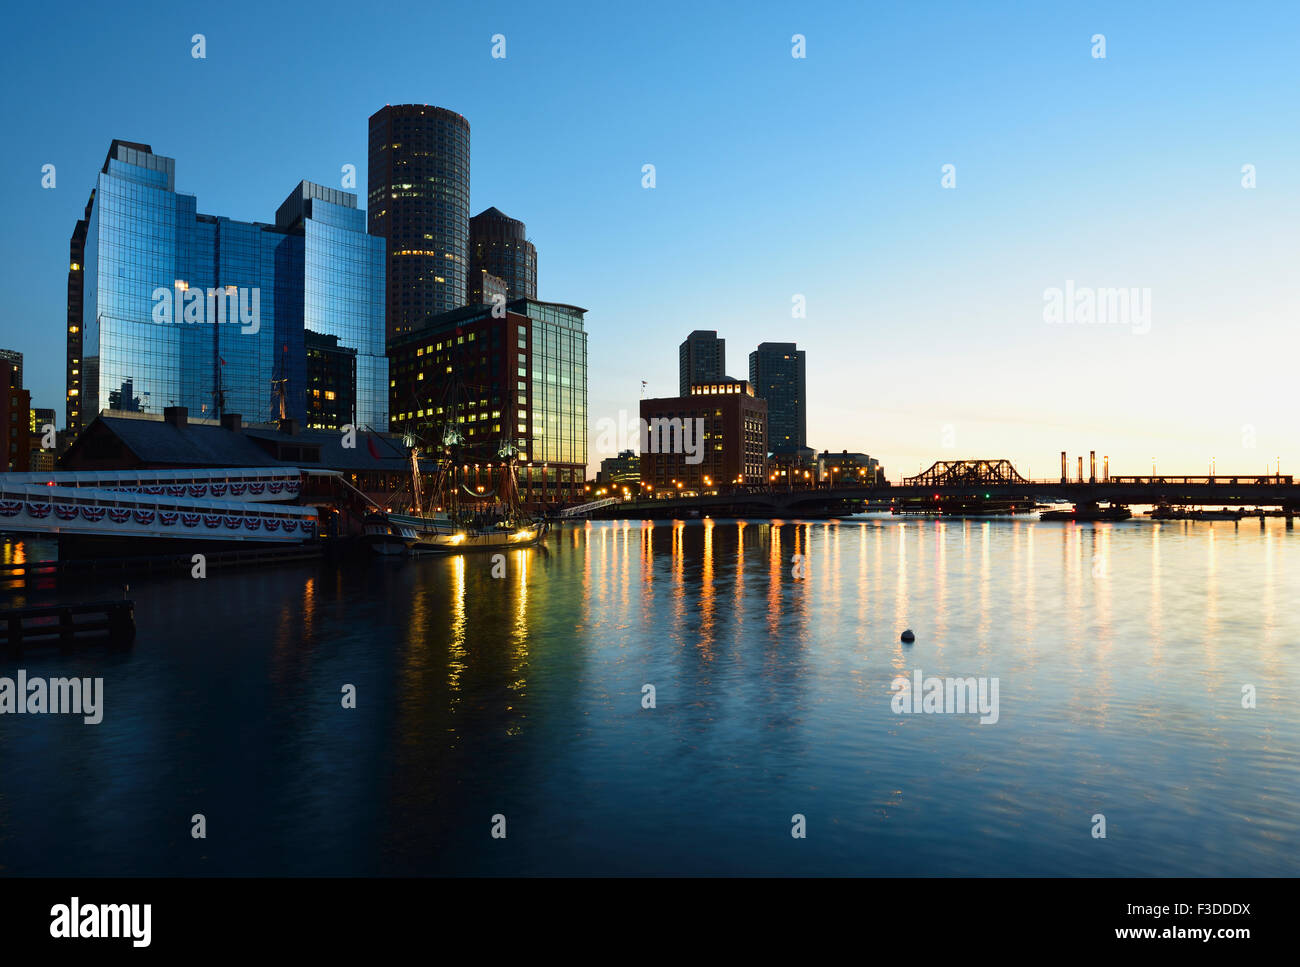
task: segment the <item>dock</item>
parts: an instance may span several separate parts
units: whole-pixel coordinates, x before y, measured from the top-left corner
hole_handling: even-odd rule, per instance
[[[10,649],[18,649],[28,644],[71,643],[89,638],[106,638],[111,644],[129,644],[135,637],[134,602],[129,600],[110,600],[97,602],[35,606],[0,611],[0,631]]]

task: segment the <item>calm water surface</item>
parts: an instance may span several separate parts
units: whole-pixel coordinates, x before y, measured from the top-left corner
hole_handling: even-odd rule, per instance
[[[803,524],[602,522],[553,532],[544,548],[511,552],[499,580],[487,555],[399,560],[370,557],[179,578],[130,578],[139,634],[131,649],[54,648],[0,657],[0,675],[104,677],[104,722],[90,727],[74,716],[0,716],[0,874],[166,874],[677,873],[1295,875],[1299,862],[1300,534],[1282,521],[1064,524],[1009,520],[900,521],[889,517]],[[928,675],[999,678],[1000,720],[983,726],[976,715],[898,715],[891,708],[891,679],[919,668]],[[9,588],[10,604],[116,596],[116,583]],[[7,545],[5,559],[50,557],[41,545]],[[207,839],[190,838],[193,814],[206,816]],[[806,816],[807,839],[790,837],[793,814]],[[341,707],[343,685],[356,685],[357,709]],[[493,815],[506,816],[507,838],[491,838]],[[656,686],[657,708],[641,708],[644,684]],[[1095,813],[1106,816],[1107,839],[1092,838]],[[1257,708],[1241,708],[1245,684],[1255,686]]]

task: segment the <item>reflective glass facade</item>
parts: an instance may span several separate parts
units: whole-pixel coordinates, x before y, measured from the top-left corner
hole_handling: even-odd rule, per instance
[[[385,344],[385,240],[367,234],[365,213],[315,199],[311,200],[311,217],[304,221],[305,254],[304,327],[315,334],[338,337],[338,346],[356,350],[355,424],[385,433],[388,426],[388,367]]]
[[[558,304],[527,301],[525,312],[531,321],[532,439],[532,458],[534,462],[587,465],[587,342],[583,322],[583,310]],[[521,377],[527,370],[521,365],[518,372]]]
[[[304,329],[338,337],[339,345],[357,351],[356,422],[381,428],[387,425],[387,368],[383,346],[383,242],[365,234],[364,214],[355,209],[355,197],[302,182],[281,208],[275,226],[197,214],[195,197],[174,191],[174,161],[115,143],[92,197],[85,239],[80,393],[85,418],[105,408],[156,413],[174,403],[201,418],[239,412],[246,422],[267,422],[280,417],[277,387],[283,388],[286,415],[304,422],[308,389]]]

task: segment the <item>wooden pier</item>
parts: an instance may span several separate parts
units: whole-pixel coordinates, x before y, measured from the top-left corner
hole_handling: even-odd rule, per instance
[[[28,607],[0,611],[0,630],[11,650],[30,644],[71,643],[89,638],[106,638],[111,644],[129,644],[135,636],[134,603],[128,599],[75,604],[63,604]]]

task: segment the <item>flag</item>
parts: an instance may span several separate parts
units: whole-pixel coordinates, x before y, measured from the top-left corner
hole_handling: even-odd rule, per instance
[[[226,361],[221,357],[219,355],[219,361],[221,366],[222,366],[226,365]]]
[[[378,460],[380,459],[380,454],[374,440],[373,436],[367,436],[366,441],[369,452],[373,459]]]

